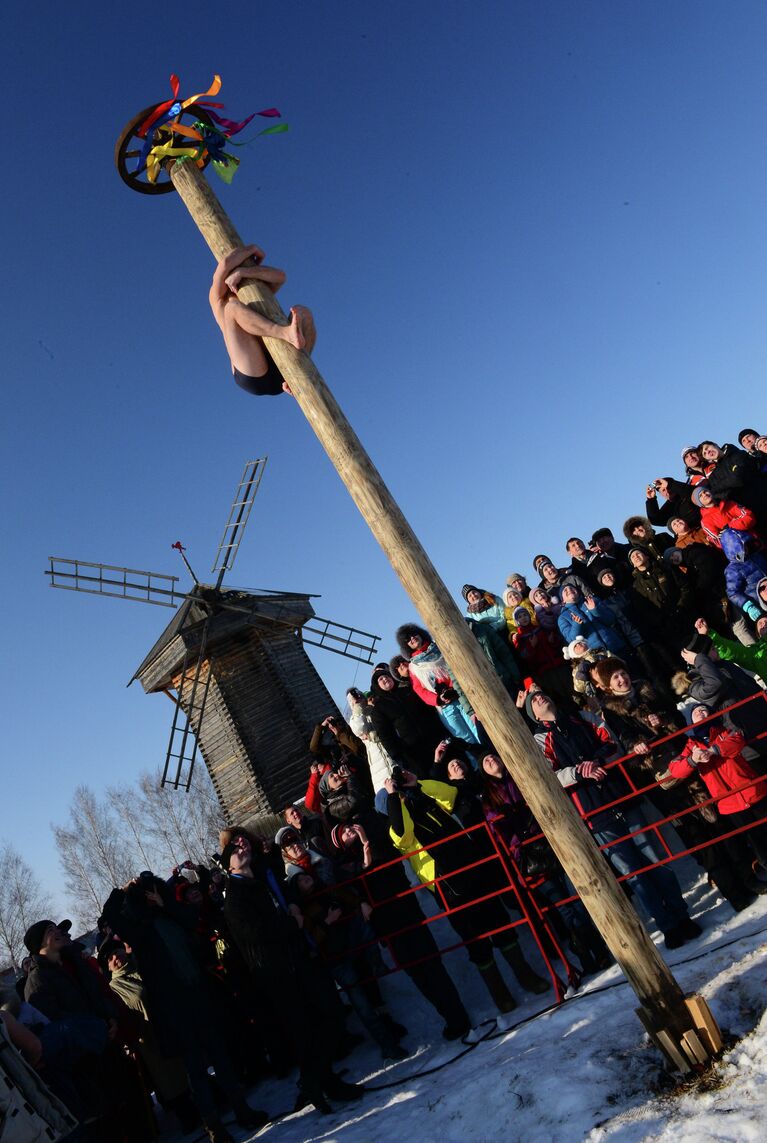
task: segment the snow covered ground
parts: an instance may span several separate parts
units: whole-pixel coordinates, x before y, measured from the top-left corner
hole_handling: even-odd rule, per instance
[[[230,1126],[237,1140],[256,1139],[276,1143],[367,1143],[372,1139],[453,1143],[495,1141],[534,1143],[639,1143],[644,1140],[701,1143],[706,1140],[761,1141],[767,1137],[764,1107],[767,1094],[767,1015],[763,1015],[767,990],[767,897],[737,916],[701,879],[689,896],[692,914],[704,928],[704,934],[666,957],[684,991],[704,994],[723,1030],[738,1038],[710,1079],[697,1085],[669,1084],[659,1055],[647,1039],[634,1012],[635,996],[616,967],[588,980],[587,985],[558,1008],[542,1009],[541,998],[528,997],[509,979],[521,1006],[504,1020],[507,1030],[499,1029],[477,976],[461,950],[445,960],[463,992],[476,1027],[475,1037],[488,1037],[471,1048],[441,1041],[439,1020],[401,973],[382,982],[393,1015],[409,1027],[405,1045],[414,1052],[411,1058],[383,1070],[373,1048],[361,1047],[346,1062],[348,1079],[370,1085],[364,1099],[323,1116],[312,1110],[279,1119],[254,1136]],[[289,1108],[296,1092],[292,1081],[263,1083],[251,1093],[249,1101],[274,1115]]]

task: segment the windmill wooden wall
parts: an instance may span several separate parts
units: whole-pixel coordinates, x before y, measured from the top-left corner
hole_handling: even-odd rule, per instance
[[[259,597],[240,592],[235,594],[239,604],[247,606],[247,613],[223,610],[210,619],[205,669],[212,673],[201,727],[197,726],[200,749],[228,822],[256,825],[259,817],[279,811],[287,803],[305,794],[310,758],[307,745],[315,724],[337,708],[305,651],[298,630],[314,613],[306,598]],[[185,648],[199,642],[201,609],[193,600],[165,631],[136,674],[147,692],[178,687]],[[187,683],[181,704],[186,708],[189,687]]]

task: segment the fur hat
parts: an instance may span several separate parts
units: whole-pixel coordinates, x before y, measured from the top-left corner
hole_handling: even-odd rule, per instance
[[[688,695],[691,684],[689,677],[685,671],[681,670],[674,673],[671,679],[671,685],[674,693],[680,696]]]
[[[623,523],[623,533],[626,539],[631,543],[636,543],[633,534],[634,530],[640,526],[644,526],[651,537],[655,532],[650,521],[646,516],[636,515],[632,515]]]
[[[400,647],[402,655],[409,661],[412,656],[412,652],[408,645],[408,639],[414,636],[418,637],[422,643],[430,643],[431,639],[429,634],[426,630],[415,624],[404,624],[397,629],[395,636]]]
[[[409,657],[399,654],[394,656],[389,662],[389,667],[392,675],[395,679],[395,682],[399,677],[398,667],[402,664],[407,664],[409,661]]]
[[[626,663],[617,657],[609,657],[602,660],[595,665],[593,669],[597,677],[602,688],[608,692],[610,689],[610,680],[613,674],[619,670],[626,670]]]

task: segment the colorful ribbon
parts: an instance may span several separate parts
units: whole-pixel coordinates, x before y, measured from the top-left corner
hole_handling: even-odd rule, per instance
[[[147,179],[150,183],[156,182],[165,160],[171,158],[181,161],[194,160],[200,168],[209,161],[224,182],[230,183],[241,161],[224,150],[226,142],[248,125],[256,115],[266,118],[280,118],[280,112],[275,108],[269,108],[250,115],[238,123],[217,113],[211,108],[222,108],[223,104],[213,101],[208,97],[217,95],[221,87],[221,77],[216,74],[208,90],[183,100],[179,100],[180,80],[175,74],[170,76],[172,98],[156,106],[138,128],[136,135],[144,140],[135,172],[138,176],[145,168]],[[195,121],[190,125],[181,122],[181,118],[194,104],[205,109],[205,116],[214,122]],[[284,133],[289,125],[280,123],[266,128],[245,142],[230,144],[239,147],[247,145],[261,135]]]

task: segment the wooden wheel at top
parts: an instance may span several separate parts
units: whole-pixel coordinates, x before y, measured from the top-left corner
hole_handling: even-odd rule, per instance
[[[194,146],[194,142],[185,135],[173,132],[174,124],[180,123],[189,128],[195,122],[200,122],[208,126],[213,126],[210,116],[198,105],[193,105],[183,110],[171,121],[157,120],[162,125],[159,130],[152,124],[142,137],[138,132],[160,104],[146,108],[132,119],[121,132],[115,147],[115,163],[121,179],[132,189],[144,194],[161,194],[171,192],[174,188],[164,163],[160,168],[155,182],[149,179],[144,155],[148,139],[152,146],[172,141],[179,147]],[[203,168],[210,162],[210,154],[205,150],[197,165]]]

